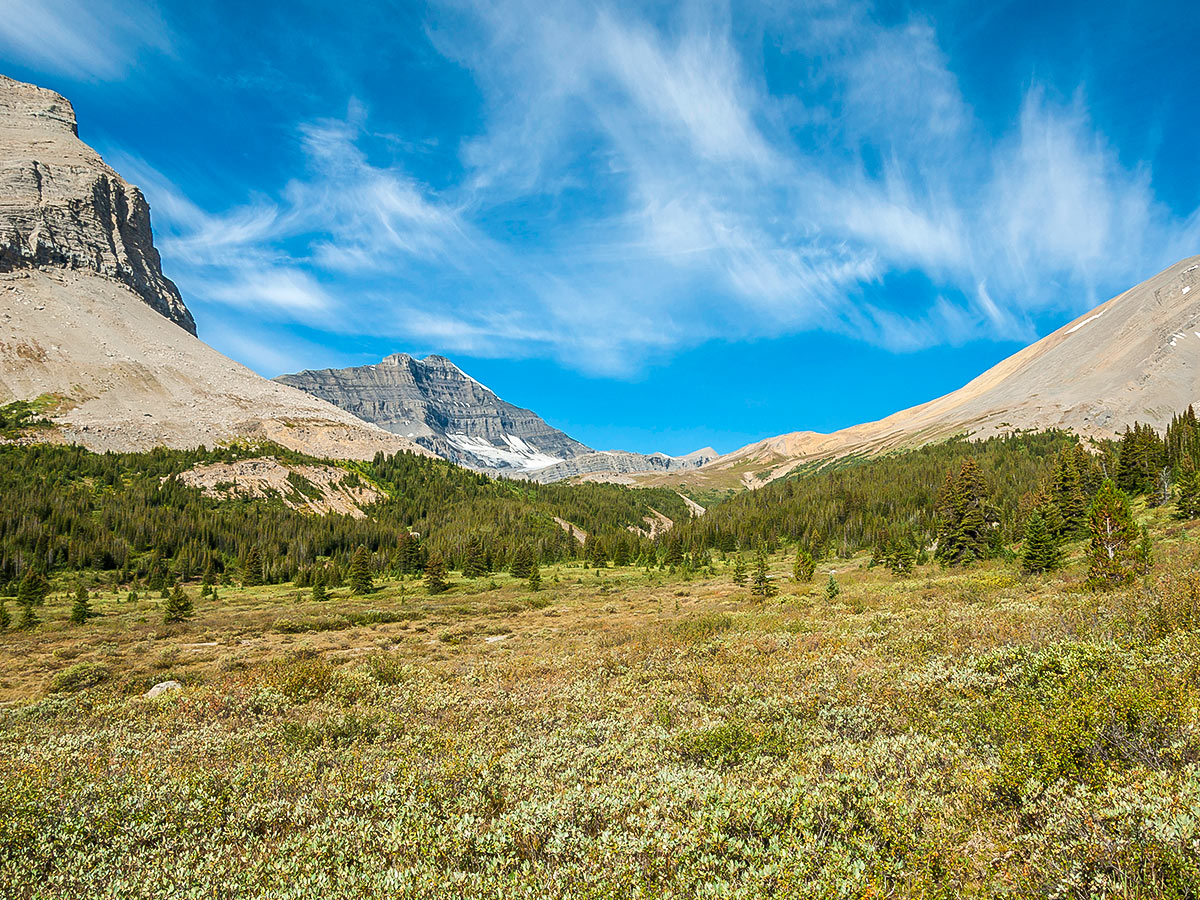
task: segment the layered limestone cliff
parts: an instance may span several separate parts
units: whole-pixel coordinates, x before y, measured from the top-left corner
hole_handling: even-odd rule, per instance
[[[277,381],[309,392],[359,417],[412,440],[446,459],[476,468],[514,473],[535,470],[590,451],[586,446],[547,424],[532,411],[509,404],[442,356],[432,355],[420,361],[404,353],[386,357],[379,364],[341,369],[327,369],[280,376]]]
[[[277,377],[277,381],[309,392],[357,416],[410,439],[442,457],[471,468],[546,483],[578,476],[674,471],[694,468],[717,456],[710,448],[684,457],[616,451],[596,451],[549,425],[533,412],[504,401],[443,356],[431,355],[420,361],[406,354],[393,354],[375,365],[301,372]]]
[[[70,102],[57,93],[0,76],[0,271],[47,266],[93,271],[126,283],[147,305],[194,335],[196,326],[175,285],[161,273],[159,255],[152,242],[149,207],[140,190],[124,180],[78,137],[75,114]]]
[[[193,319],[172,282],[162,274],[151,234],[147,201],[77,138],[73,109],[59,94],[0,76],[0,402],[41,398],[57,428],[38,436],[76,442],[95,450],[141,450],[163,445],[184,448],[242,439],[267,440],[318,456],[369,458],[377,452],[427,451],[306,393],[271,382],[196,339]]]

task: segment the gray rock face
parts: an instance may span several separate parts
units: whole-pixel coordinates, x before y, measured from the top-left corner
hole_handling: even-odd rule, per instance
[[[163,682],[157,683],[147,691],[144,695],[147,699],[153,699],[166,693],[182,690],[182,685],[178,681],[170,680]]]
[[[420,361],[406,354],[394,354],[376,365],[302,372],[278,377],[278,382],[307,391],[363,419],[405,437],[454,462],[474,468],[516,474],[543,468],[592,451],[586,446],[555,429],[531,411],[509,404],[442,356],[431,355]]]
[[[151,235],[149,206],[140,190],[124,180],[78,137],[75,113],[69,101],[54,92],[0,76],[0,272],[43,266],[88,270],[119,280],[135,291],[149,306],[194,335],[196,326],[175,285],[161,273],[160,260]]]
[[[581,475],[611,473],[663,472],[696,467],[717,456],[716,451],[704,450],[679,458],[659,453],[647,455],[620,451],[598,452],[552,427],[532,411],[509,404],[442,356],[432,355],[420,361],[406,354],[394,354],[375,365],[304,372],[279,376],[276,380],[330,402],[356,416],[405,437],[447,459],[470,468],[547,483]]]
[[[684,456],[674,457],[660,453],[642,454],[619,451],[597,451],[581,455],[530,473],[528,478],[541,483],[549,483],[579,476],[610,474],[665,473],[696,469],[719,456],[711,447]]]

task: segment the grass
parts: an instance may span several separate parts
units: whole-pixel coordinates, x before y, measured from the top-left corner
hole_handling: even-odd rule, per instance
[[[790,559],[773,560],[782,596],[755,604],[718,561],[714,578],[548,566],[539,594],[507,576],[455,583],[447,594],[427,596],[419,582],[385,583],[375,594],[314,603],[293,587],[221,588],[220,602],[197,601],[194,620],[164,627],[157,599],[131,604],[102,591],[87,625],[70,626],[66,591],[51,596],[37,630],[0,635],[0,882],[9,897],[894,897],[1196,897],[1200,891],[1200,589],[1193,530],[1152,515],[1158,563],[1151,577],[1121,593],[1090,594],[1077,565],[1047,579],[1025,579],[1001,561],[962,571],[926,566],[900,580],[860,559],[829,561],[808,586],[789,583]],[[184,688],[149,701],[140,694],[170,677]],[[843,592],[830,602],[820,587],[833,567]]]

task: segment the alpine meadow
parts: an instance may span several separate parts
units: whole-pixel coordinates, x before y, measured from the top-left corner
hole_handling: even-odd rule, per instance
[[[975,10],[949,3],[694,4],[469,2],[194,4],[145,0],[15,0],[0,23],[0,453],[0,900],[227,898],[231,900],[863,898],[1200,899],[1200,257],[1199,122],[1182,86],[1200,83],[1200,16],[1186,4],[1052,2]]]

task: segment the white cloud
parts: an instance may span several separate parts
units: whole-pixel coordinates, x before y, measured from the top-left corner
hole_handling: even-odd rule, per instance
[[[170,224],[161,243],[186,293],[239,309],[253,303],[275,318],[459,354],[553,356],[571,368],[630,375],[648,359],[713,338],[734,340],[822,327],[900,351],[979,338],[1030,339],[1032,315],[1049,307],[1077,313],[1102,287],[1127,286],[1200,237],[1200,213],[1179,223],[1155,200],[1147,168],[1126,165],[1089,120],[1083,94],[1057,104],[1037,85],[1027,91],[1007,126],[985,125],[968,102],[928,19],[879,25],[867,4],[810,3],[789,20],[764,14],[759,34],[702,4],[652,20],[617,5],[513,2],[458,4],[432,41],[473,76],[481,98],[482,126],[461,144],[462,179],[434,190],[404,169],[404,140],[385,142],[399,156],[385,163],[366,149],[378,145],[372,111],[352,100],[345,118],[302,123],[295,134],[307,164],[272,198],[216,213],[198,209],[150,169],[146,193]],[[792,83],[767,79],[754,48],[769,38],[791,54]],[[922,276],[930,293],[923,308],[889,296],[893,275]]]
[[[123,77],[138,55],[148,50],[157,52],[170,50],[171,41],[165,24],[154,5],[136,0],[113,3],[102,0],[6,0],[0,14],[0,46],[9,57],[31,67],[82,80],[113,80]]]

